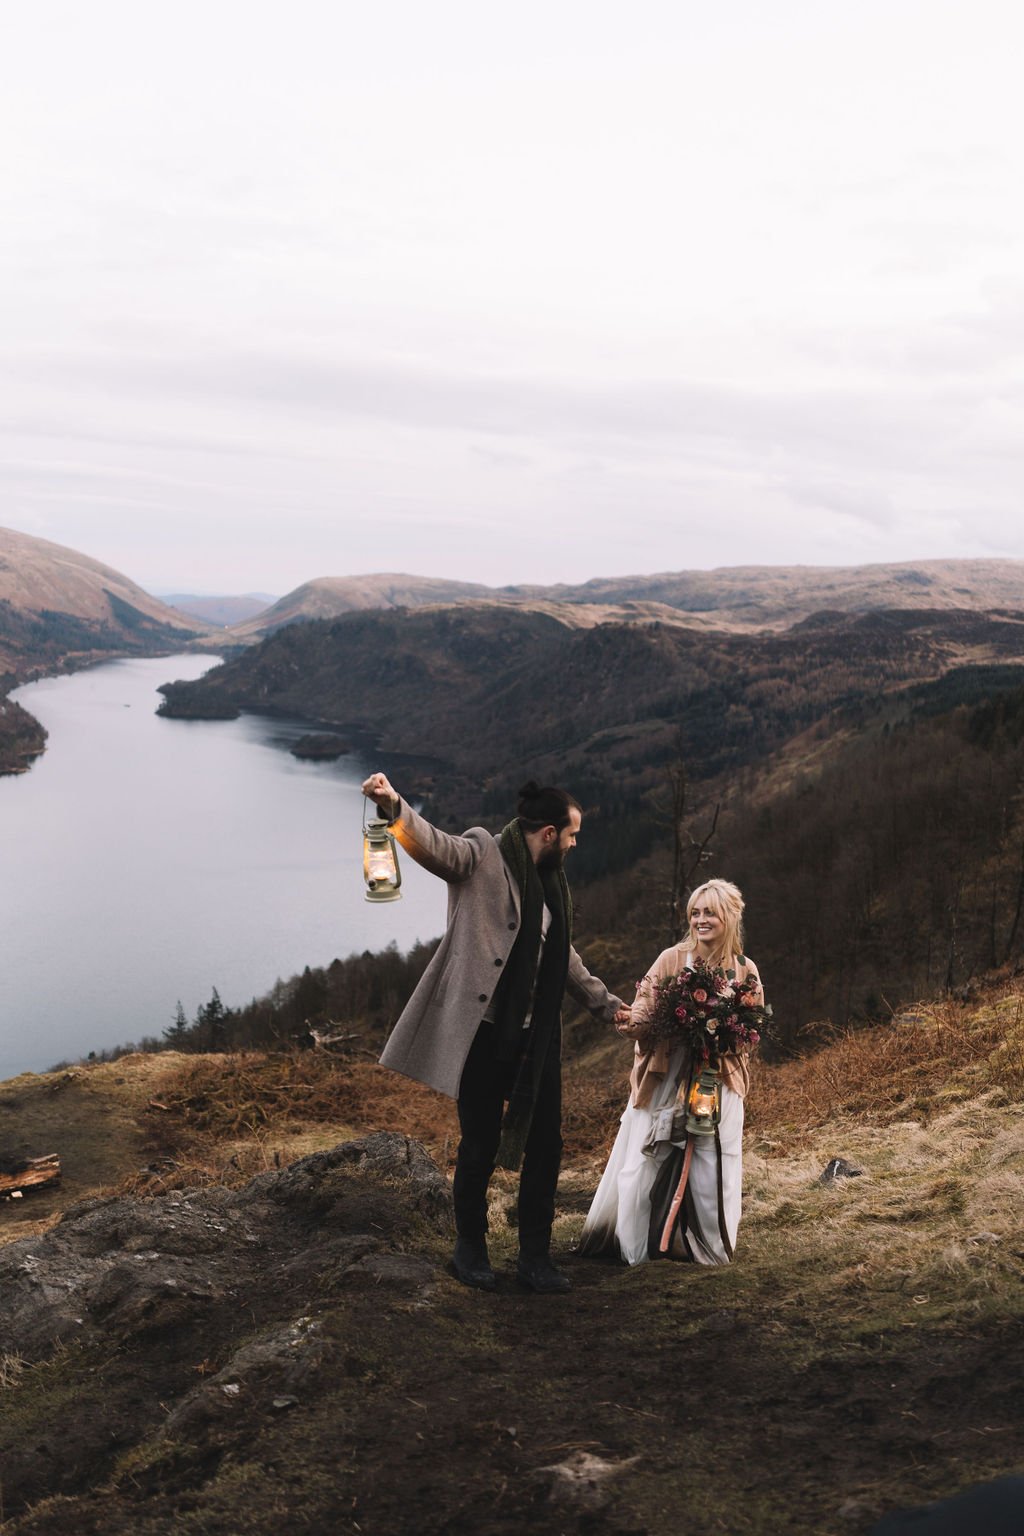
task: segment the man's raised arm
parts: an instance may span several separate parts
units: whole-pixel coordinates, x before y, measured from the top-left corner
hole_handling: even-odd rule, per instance
[[[415,811],[397,792],[383,773],[372,773],[362,786],[362,793],[376,804],[381,814],[389,823],[393,834],[404,850],[427,871],[449,882],[462,882],[470,877],[480,860],[483,842],[490,837],[480,829],[477,835],[459,836],[446,833],[433,826]]]

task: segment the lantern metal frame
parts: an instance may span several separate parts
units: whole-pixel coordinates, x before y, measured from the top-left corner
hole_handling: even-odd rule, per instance
[[[368,823],[366,814],[367,798],[364,797],[362,826],[363,836],[363,874],[366,887],[363,899],[378,904],[400,900],[402,879],[396,841],[389,829],[389,823],[383,817],[373,817]],[[389,874],[371,877],[370,861],[373,854],[387,856],[394,871],[394,878]]]

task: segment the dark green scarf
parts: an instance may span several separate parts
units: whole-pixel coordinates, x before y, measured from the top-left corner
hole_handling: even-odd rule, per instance
[[[495,995],[495,1045],[498,1058],[518,1066],[503,1123],[496,1165],[516,1171],[521,1166],[545,1062],[552,1047],[560,1048],[561,1007],[568,970],[572,919],[571,897],[563,869],[538,871],[517,819],[504,828],[499,840],[501,851],[520,891],[520,928]],[[543,910],[546,903],[552,915],[539,966]],[[530,1029],[522,1027],[533,1002]]]

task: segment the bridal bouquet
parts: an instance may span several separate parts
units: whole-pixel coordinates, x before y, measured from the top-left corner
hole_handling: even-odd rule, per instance
[[[749,980],[740,981],[720,967],[711,967],[699,959],[675,976],[654,982],[652,1006],[644,1027],[644,1043],[686,1041],[691,1047],[695,1061],[718,1067],[722,1054],[758,1044],[771,1019],[771,1008],[757,1000],[756,984]]]

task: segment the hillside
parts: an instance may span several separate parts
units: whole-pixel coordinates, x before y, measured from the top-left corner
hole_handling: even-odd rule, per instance
[[[425,604],[447,604],[492,597],[491,589],[479,584],[385,573],[362,577],[322,578],[310,580],[278,600],[259,616],[235,625],[232,633],[237,640],[251,641],[297,620],[332,618],[344,613],[373,609],[385,610],[421,606]]]
[[[33,718],[5,697],[12,687],[32,676],[84,665],[108,656],[158,653],[180,648],[208,632],[208,626],[175,610],[151,596],[119,572],[73,550],[13,530],[0,528],[0,773],[21,771],[43,749],[46,734]]]
[[[581,934],[609,946],[615,974],[632,979],[671,937],[672,779],[684,772],[688,783],[683,848],[699,843],[720,811],[705,871],[736,879],[747,895],[749,940],[760,963],[775,976],[781,1028],[789,1041],[814,1020],[872,1020],[939,985],[962,987],[976,973],[1024,955],[1021,848],[1024,843],[1024,669],[1020,618],[952,612],[829,616],[776,635],[696,635],[673,626],[608,625],[571,630],[546,616],[491,607],[358,615],[284,629],[200,681],[166,688],[167,712],[201,715],[250,708],[322,719],[348,738],[368,738],[400,789],[426,798],[428,815],[455,830],[478,821],[498,829],[527,773],[569,785],[586,806],[585,831],[571,863]]]
[[[590,628],[568,628],[547,614],[490,606],[360,614],[287,627],[196,681],[165,686],[166,714],[199,717],[250,709],[320,720],[333,728],[370,737],[382,753],[431,759],[436,767],[431,808],[453,820],[504,810],[527,761],[536,775],[573,781],[589,806],[607,817],[649,790],[669,764],[682,757],[692,778],[705,779],[766,758],[818,724],[832,731],[853,711],[875,710],[882,698],[971,667],[1005,667],[1005,685],[1024,679],[1024,616],[956,612],[888,613],[819,617],[780,634],[738,635],[651,624],[604,623]]]
[[[493,602],[555,613],[567,624],[590,624],[607,619],[653,619],[695,627],[742,631],[782,630],[824,609],[848,615],[883,610],[1024,610],[1024,562],[1007,560],[938,560],[853,567],[756,566],[595,579],[578,585],[525,585],[491,588],[478,584],[394,574],[315,579],[303,584],[258,617],[234,627],[234,638],[248,643],[296,620],[333,618],[354,611]]]
[[[87,654],[125,644],[137,647],[142,637],[181,641],[206,632],[208,626],[170,608],[115,570],[76,551],[10,529],[0,528],[0,666],[13,671],[25,660],[33,666],[33,646],[42,645],[49,653],[40,662],[58,654],[70,661],[82,650]]]
[[[17,1536],[187,1536],[356,1528],[370,1536],[671,1535],[703,1488],[702,1528],[735,1536],[864,1536],[885,1511],[923,1502],[1019,1467],[1024,1453],[1022,1225],[1024,1002],[1019,983],[994,985],[973,1005],[920,1006],[870,1034],[838,1039],[806,1060],[757,1071],[746,1138],[744,1216],[735,1266],[699,1273],[661,1264],[630,1271],[570,1254],[625,1096],[626,1047],[606,1040],[568,1068],[567,1145],[554,1242],[575,1282],[570,1297],[536,1299],[512,1287],[511,1177],[498,1175],[492,1206],[492,1249],[502,1276],[492,1297],[465,1290],[445,1270],[451,1240],[448,1195],[434,1165],[451,1166],[453,1106],[373,1065],[376,1039],[350,1042],[345,1056],[145,1057],[2,1085],[2,1152],[74,1150],[74,1186],[0,1209],[0,1439],[6,1531]],[[838,1156],[860,1172],[823,1184],[821,1173]]]

